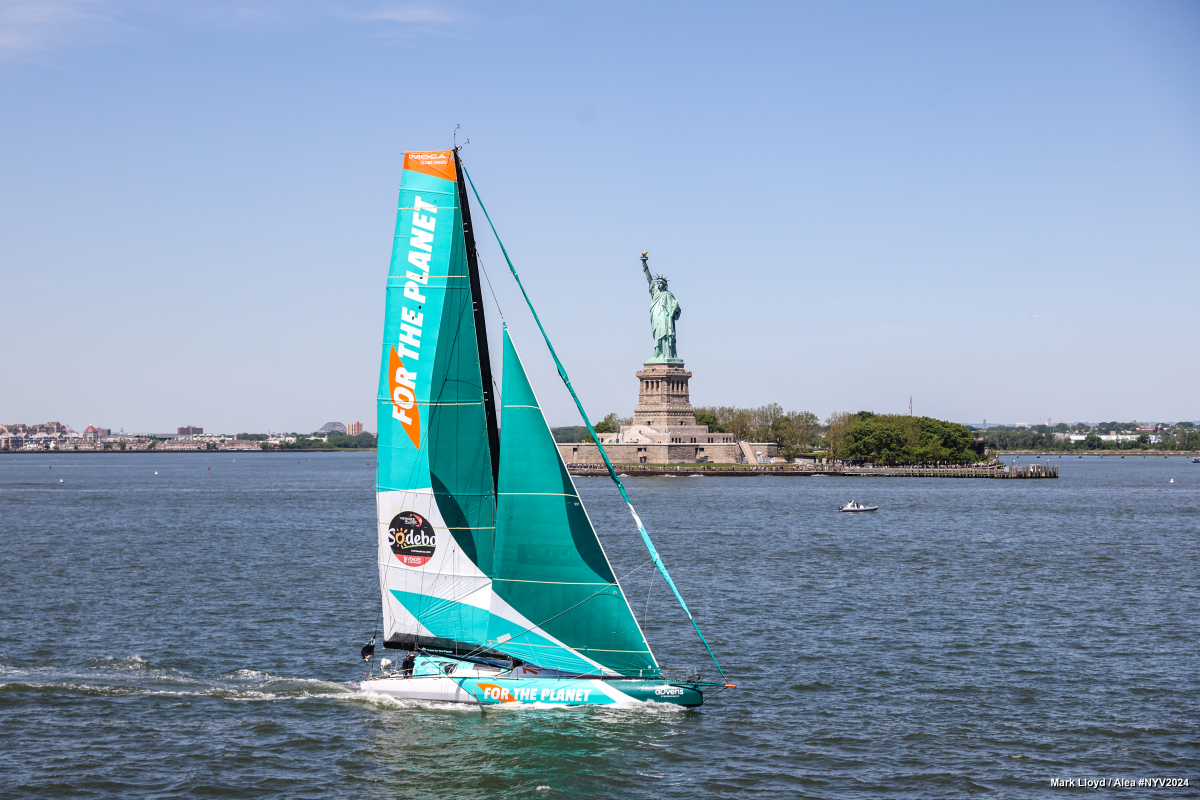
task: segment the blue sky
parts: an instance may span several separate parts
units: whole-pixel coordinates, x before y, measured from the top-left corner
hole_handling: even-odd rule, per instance
[[[905,410],[962,421],[1200,418],[1200,5],[1188,2],[645,4],[2,2],[0,6],[0,265],[5,300],[0,327],[7,363],[0,385],[0,422],[59,420],[149,432],[193,423],[214,431],[311,430],[329,420],[363,420],[372,431],[383,299],[403,150],[447,148],[457,123],[467,164],[591,415],[629,414],[637,398],[635,372],[652,347],[639,252],[649,248],[653,270],[667,275],[683,309],[678,333],[696,404],[778,404],[801,411]],[[575,424],[575,414],[492,243],[481,238],[483,261],[551,424]]]

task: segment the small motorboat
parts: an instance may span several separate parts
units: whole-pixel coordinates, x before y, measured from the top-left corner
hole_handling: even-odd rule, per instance
[[[856,501],[852,501],[843,507],[839,508],[839,512],[872,512],[877,510],[879,506],[865,506]]]
[[[1191,463],[1193,463],[1200,464],[1200,457],[1196,457],[1191,459]]]

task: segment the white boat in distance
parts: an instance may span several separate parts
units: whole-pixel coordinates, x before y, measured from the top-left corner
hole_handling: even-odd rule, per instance
[[[864,506],[856,501],[852,501],[845,506],[840,508],[839,507],[839,512],[872,512],[877,510],[879,506]]]

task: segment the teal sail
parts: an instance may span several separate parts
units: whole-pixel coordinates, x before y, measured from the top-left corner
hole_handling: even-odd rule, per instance
[[[538,621],[540,628],[573,650],[623,675],[658,676],[658,667],[603,550],[554,441],[506,327],[503,338],[503,389],[501,403],[500,470],[492,577],[494,593],[527,618]],[[537,647],[517,637],[505,644],[507,651],[538,664]]]
[[[456,165],[451,151],[406,152],[387,293],[378,405],[379,448],[376,491],[379,533],[379,565],[387,642],[435,642],[444,647],[471,648],[486,638],[490,597],[489,560],[491,555],[495,504],[488,425],[480,363],[480,331],[476,330],[467,250]]]
[[[379,447],[377,481],[378,558],[386,645],[468,654],[504,654],[538,667],[579,675],[656,675],[658,668],[597,540],[506,335],[505,364],[518,404],[507,411],[505,437],[498,436],[469,212],[454,151],[406,152],[387,293],[378,404]]]

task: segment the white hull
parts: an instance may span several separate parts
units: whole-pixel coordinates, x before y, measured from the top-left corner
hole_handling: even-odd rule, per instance
[[[402,699],[462,703],[480,706],[496,704],[531,705],[597,705],[638,704],[646,702],[668,703],[692,707],[703,704],[701,685],[687,682],[674,682],[662,679],[611,679],[605,680],[566,676],[561,673],[522,666],[512,670],[503,670],[490,666],[448,662],[419,657],[411,678],[393,670],[361,681],[361,691]]]
[[[515,696],[517,688],[526,688],[532,699],[520,701],[531,703],[542,702],[555,705],[593,705],[634,704],[642,702],[600,680],[539,680],[458,678],[429,676],[425,677],[403,678],[394,677],[369,679],[361,682],[361,691],[379,694],[399,699],[405,699],[486,705],[496,702],[488,688],[494,686],[507,690],[508,695]],[[569,699],[555,699],[554,691],[565,690],[570,692]],[[543,689],[549,693],[545,700],[540,699]]]
[[[415,678],[377,678],[361,681],[361,691],[380,694],[399,699],[409,699],[448,702],[470,703],[475,704],[477,699],[463,688],[463,681],[444,677],[419,677]]]

